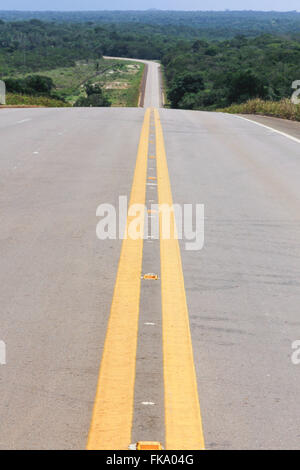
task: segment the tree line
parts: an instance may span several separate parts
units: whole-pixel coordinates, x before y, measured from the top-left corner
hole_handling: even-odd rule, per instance
[[[38,11],[34,12],[10,11],[0,11],[0,19],[7,21],[27,21],[33,19],[57,23],[71,23],[97,25],[114,24],[118,26],[128,24],[132,27],[141,24],[164,28],[169,27],[193,29],[195,34],[202,38],[221,39],[231,38],[238,34],[244,34],[248,36],[256,36],[260,34],[287,34],[300,32],[300,13],[293,11],[287,12],[237,11],[165,11],[152,9],[147,11],[116,11],[54,12],[48,12]]]

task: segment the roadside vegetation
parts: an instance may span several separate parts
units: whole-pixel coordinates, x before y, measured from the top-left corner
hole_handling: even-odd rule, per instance
[[[253,114],[276,117],[286,119],[297,121],[300,121],[300,105],[293,104],[291,100],[285,99],[276,102],[274,101],[266,101],[259,99],[254,99],[241,104],[235,104],[223,109],[218,110],[220,111],[235,114]]]
[[[20,95],[25,95],[28,99],[34,97],[36,102],[38,96],[63,102],[65,106],[70,106],[77,105],[84,106],[84,101],[86,106],[130,106],[134,107],[138,105],[140,90],[140,85],[142,78],[144,69],[144,65],[140,63],[128,61],[104,60],[105,59],[93,60],[86,61],[78,61],[71,67],[62,67],[46,71],[42,70],[34,73],[28,74],[16,73],[13,78],[4,78],[6,83],[7,91],[11,93],[10,100],[12,99],[12,94],[16,94],[14,101],[20,100]],[[92,89],[91,87],[97,87],[98,93],[103,98],[95,100],[96,93],[91,93]],[[93,95],[93,99],[87,100],[88,96],[87,90]],[[22,101],[26,101],[25,96]],[[44,103],[48,102],[43,100]]]
[[[111,103],[108,98],[104,95],[103,91],[100,86],[96,84],[92,85],[88,83],[85,87],[85,92],[86,96],[81,96],[74,104],[75,107],[110,107]]]
[[[53,107],[64,107],[68,105],[60,100],[43,96],[30,96],[14,93],[7,93],[6,98],[6,106],[30,106]]]

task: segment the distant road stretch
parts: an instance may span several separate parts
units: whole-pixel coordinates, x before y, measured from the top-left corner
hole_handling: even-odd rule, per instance
[[[160,108],[162,104],[162,93],[160,71],[160,64],[156,62],[137,59],[131,59],[115,57],[105,56],[104,58],[108,59],[125,60],[131,60],[137,62],[141,62],[147,65],[147,79],[145,92],[144,107],[145,108],[151,107]]]

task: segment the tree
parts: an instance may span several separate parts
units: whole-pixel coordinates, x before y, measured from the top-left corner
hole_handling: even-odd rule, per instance
[[[42,76],[38,75],[33,75],[25,78],[25,82],[28,89],[34,90],[37,94],[43,94],[50,95],[53,88],[54,88],[54,84],[51,78],[49,77]]]
[[[227,77],[228,95],[228,99],[229,103],[241,103],[246,101],[252,98],[266,98],[268,90],[264,83],[264,81],[250,70],[245,70],[247,71],[242,71],[235,74],[232,74]]]
[[[175,78],[172,83],[170,89],[168,93],[168,99],[170,100],[172,108],[177,108],[180,102],[183,98],[186,93],[192,94],[204,89],[204,83],[202,75],[197,72],[192,73],[188,73],[182,74]]]
[[[85,89],[87,96],[85,97],[81,97],[75,102],[74,106],[77,107],[110,107],[111,103],[105,95],[104,95],[102,90],[100,86],[96,84],[95,85],[89,84],[85,85]]]

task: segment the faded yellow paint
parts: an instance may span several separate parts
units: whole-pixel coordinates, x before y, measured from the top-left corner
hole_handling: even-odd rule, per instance
[[[163,356],[165,403],[165,434],[167,450],[189,450],[204,449],[204,441],[194,362],[184,281],[179,244],[177,238],[171,235],[171,239],[162,239],[162,223],[160,219],[160,246],[161,268],[162,312],[163,336]],[[158,199],[160,205],[167,204],[171,206],[173,202],[169,176],[162,128],[158,111],[155,110],[157,172],[158,186]],[[171,213],[171,234],[176,234],[174,214]]]
[[[123,241],[113,297],[101,364],[96,395],[87,446],[87,450],[126,450],[131,441],[131,433],[133,416],[137,342],[142,261],[143,251],[143,239],[133,240],[128,237]],[[149,140],[150,110],[146,110],[145,117],[141,133],[130,201],[130,205],[139,204],[145,204],[148,146]],[[128,216],[126,232],[133,218]]]

